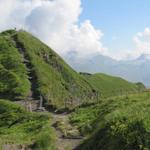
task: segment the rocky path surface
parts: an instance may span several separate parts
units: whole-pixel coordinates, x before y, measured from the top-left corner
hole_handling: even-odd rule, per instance
[[[83,141],[83,137],[79,135],[81,134],[79,133],[78,135],[67,137],[67,136],[65,137],[61,130],[58,128],[60,127],[54,126],[58,123],[56,122],[60,122],[67,123],[68,126],[72,127],[72,130],[77,130],[76,128],[72,126],[69,122],[69,115],[64,113],[65,114],[61,114],[51,113],[52,117],[52,125],[54,128],[56,132],[57,139],[56,143],[58,150],[73,150]],[[66,129],[67,131],[67,126]]]

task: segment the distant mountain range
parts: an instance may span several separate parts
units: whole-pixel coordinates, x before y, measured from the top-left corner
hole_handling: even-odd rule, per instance
[[[117,76],[122,77],[127,80],[134,82],[143,82],[146,86],[150,87],[150,55],[148,54],[143,54],[139,57],[135,59],[131,60],[126,60],[118,61],[109,57],[101,55],[99,55],[99,54],[86,59],[85,59],[81,61],[78,61],[74,59],[71,58],[76,56],[69,55],[71,56],[66,56],[68,63],[75,69],[80,72],[81,71],[87,72],[90,73],[100,73],[98,72],[106,73],[108,74]]]

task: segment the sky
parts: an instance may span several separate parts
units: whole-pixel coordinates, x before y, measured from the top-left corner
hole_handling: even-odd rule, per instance
[[[12,28],[23,29],[28,31],[35,35],[52,48],[59,54],[64,57],[70,54],[75,54],[72,56],[82,59],[96,55],[102,54],[116,59],[133,59],[143,54],[150,54],[150,10],[149,8],[150,4],[150,0],[0,0],[0,31]]]
[[[124,55],[129,51],[129,55],[134,49],[135,51],[137,47],[135,40],[135,38],[139,32],[143,32],[144,34],[145,29],[150,27],[150,11],[149,7],[150,5],[150,1],[148,0],[94,0],[94,2],[91,0],[82,0],[83,8],[84,8],[82,13],[80,17],[81,22],[86,19],[92,20],[91,21],[93,25],[96,29],[101,29],[104,34],[104,36],[102,39],[103,44],[108,48],[110,52],[117,56],[117,53]],[[150,53],[150,47],[148,47],[148,50],[144,50],[147,48],[143,48],[144,47],[144,43],[143,43],[143,47],[139,46],[139,50],[141,47],[140,54],[142,50],[143,49],[144,53]],[[133,55],[135,55],[134,53],[133,51]]]

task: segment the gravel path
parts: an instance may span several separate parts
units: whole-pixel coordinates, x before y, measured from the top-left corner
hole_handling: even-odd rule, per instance
[[[69,138],[63,137],[63,133],[57,128],[54,126],[53,126],[55,130],[57,138],[56,144],[58,149],[59,150],[73,150],[80,144],[83,139],[81,138]],[[52,120],[52,125],[53,125],[58,121],[63,120],[64,122],[68,120],[68,114],[59,114],[51,113],[53,119]]]

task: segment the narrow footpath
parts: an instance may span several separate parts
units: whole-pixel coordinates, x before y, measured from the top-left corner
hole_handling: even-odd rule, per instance
[[[36,84],[36,77],[34,73],[32,71],[32,66],[30,62],[30,61],[26,55],[26,51],[22,44],[18,41],[16,36],[14,34],[13,39],[14,41],[18,50],[22,56],[23,60],[23,62],[25,65],[28,71],[28,77],[31,84],[31,89],[30,94],[27,99],[28,100],[17,101],[17,103],[28,109],[27,110],[27,111],[34,112],[41,112],[50,113],[52,117],[52,121],[51,125],[54,129],[55,130],[57,139],[56,140],[56,145],[58,150],[74,150],[83,140],[83,138],[77,128],[71,125],[69,121],[69,114],[65,113],[61,114],[58,114],[54,112],[50,112],[43,107],[42,105],[43,101],[40,96],[36,94],[35,90]]]
[[[56,133],[57,139],[56,143],[58,150],[73,150],[83,141],[83,137],[81,136],[80,135],[79,131],[69,123],[69,117],[68,119],[69,115],[67,114],[61,114],[51,113],[52,117],[52,125],[54,128]],[[69,127],[66,126],[65,130],[70,131],[68,130],[73,130],[77,132],[78,132],[77,135],[72,136],[68,137],[67,136],[65,137],[61,130],[58,128],[60,127],[54,126],[58,123],[56,122],[61,122],[68,125]]]

